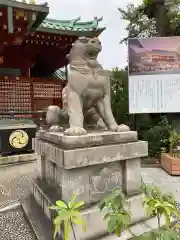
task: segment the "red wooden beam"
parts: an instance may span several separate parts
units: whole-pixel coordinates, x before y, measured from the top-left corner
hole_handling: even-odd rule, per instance
[[[33,79],[29,77],[30,84],[30,88],[31,102],[31,110],[34,111],[34,92]]]

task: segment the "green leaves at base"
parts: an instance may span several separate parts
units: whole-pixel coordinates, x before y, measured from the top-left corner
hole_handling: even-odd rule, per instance
[[[143,203],[145,207],[147,215],[147,216],[152,217],[157,217],[158,222],[160,225],[160,217],[163,216],[164,216],[166,224],[166,228],[168,228],[168,230],[171,226],[171,221],[170,221],[173,214],[175,216],[178,221],[179,217],[179,212],[176,205],[176,201],[175,200],[171,194],[162,194],[160,190],[155,186],[147,184],[143,184],[143,185],[142,189],[144,194],[143,199]]]
[[[49,209],[54,210],[55,210],[57,215],[54,220],[54,236],[53,234],[54,239],[56,239],[57,233],[60,232],[60,228],[62,223],[64,223],[64,240],[68,240],[68,239],[70,228],[71,226],[73,229],[73,225],[81,225],[84,232],[85,230],[86,232],[86,224],[84,220],[81,215],[80,210],[84,205],[84,202],[82,201],[76,202],[77,193],[76,195],[75,193],[72,197],[71,201],[68,204],[63,201],[60,200],[56,201],[56,205],[54,206],[49,207]]]
[[[108,232],[111,233],[115,233],[116,235],[116,236],[120,237],[121,235],[122,230],[127,229],[127,228],[131,222],[131,219],[130,214],[124,211],[117,213],[108,213],[104,216],[104,220],[107,219],[108,219]]]
[[[104,216],[104,220],[108,220],[108,232],[110,233],[114,233],[117,235],[116,236],[120,237],[123,230],[128,228],[128,227],[131,222],[131,215],[129,211],[124,207],[128,206],[127,202],[124,196],[120,190],[116,190],[112,192],[112,194],[107,197],[100,202],[99,207],[101,211],[106,208],[108,211]]]
[[[161,230],[156,233],[156,239],[161,240],[179,240],[180,238],[180,237],[177,232],[172,229],[168,229],[170,230]]]
[[[178,240],[180,239],[179,236],[176,231],[172,230],[166,230],[162,229],[154,232],[146,233],[140,236],[133,237],[129,240]]]

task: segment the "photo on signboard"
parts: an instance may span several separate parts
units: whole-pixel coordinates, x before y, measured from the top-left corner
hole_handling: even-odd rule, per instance
[[[176,103],[179,102],[180,98],[180,36],[174,36],[170,37],[164,37],[137,39],[136,38],[128,40],[129,72],[129,113],[133,114],[136,113],[174,113],[180,112],[180,105]]]
[[[129,55],[129,75],[163,74],[180,74],[180,37],[178,36],[176,37],[161,37],[157,38],[137,39],[129,39],[128,43]]]

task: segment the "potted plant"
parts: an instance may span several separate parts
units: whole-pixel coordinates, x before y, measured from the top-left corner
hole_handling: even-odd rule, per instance
[[[180,134],[177,130],[173,129],[169,132],[169,138],[166,140],[164,141],[168,142],[169,146],[168,152],[166,153],[162,153],[161,156],[161,164],[162,168],[166,170],[169,174],[174,175],[180,175],[180,150]]]

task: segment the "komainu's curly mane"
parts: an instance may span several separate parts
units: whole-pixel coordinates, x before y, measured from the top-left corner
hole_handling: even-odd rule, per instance
[[[105,76],[107,75],[106,71],[104,71],[102,66],[97,60],[97,58],[102,49],[101,47],[101,43],[98,38],[89,38],[83,37],[76,40],[76,41],[72,46],[72,48],[70,52],[67,57],[68,57],[69,62],[71,71],[72,70],[76,70],[83,74],[91,74],[92,72],[92,68],[96,74]]]

